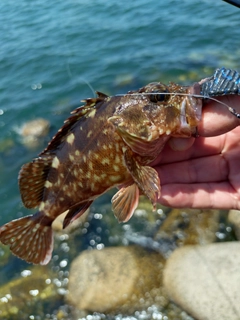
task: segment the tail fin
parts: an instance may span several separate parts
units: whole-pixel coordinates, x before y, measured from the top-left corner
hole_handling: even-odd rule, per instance
[[[53,234],[52,230],[51,225],[46,226],[41,224],[39,220],[37,221],[34,216],[30,215],[10,222],[0,227],[0,241],[6,245],[10,245],[10,248],[13,254],[26,261],[30,263],[37,264],[45,265],[50,261],[52,253],[53,247]]]

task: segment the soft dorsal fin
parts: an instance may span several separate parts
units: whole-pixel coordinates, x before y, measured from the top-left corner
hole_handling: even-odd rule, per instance
[[[18,179],[19,181],[19,186],[22,200],[26,208],[33,208],[38,207],[41,201],[43,196],[44,186],[48,173],[49,169],[51,166],[54,155],[47,155],[49,156],[40,157],[33,160],[33,161],[22,166],[21,170],[20,170]]]
[[[80,120],[81,120],[83,121],[87,119],[88,112],[89,114],[93,108],[98,108],[101,106],[100,102],[103,102],[106,96],[106,95],[100,93],[99,97],[95,98],[89,98],[81,101],[85,102],[85,105],[78,108],[77,108],[71,112],[72,116],[71,116],[66,120],[64,121],[64,125],[59,129],[57,133],[52,139],[49,143],[48,146],[38,155],[40,156],[45,154],[54,153],[55,151],[64,140],[67,135],[71,130],[74,125]]]

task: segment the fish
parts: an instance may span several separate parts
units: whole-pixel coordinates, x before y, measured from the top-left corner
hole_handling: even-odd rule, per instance
[[[29,163],[24,164],[20,170],[18,179],[21,198],[25,207],[30,209],[39,208],[35,214],[13,220],[0,227],[0,241],[4,244],[9,246],[13,254],[29,263],[45,265],[51,260],[54,240],[53,236],[52,223],[62,212],[68,212],[63,222],[63,229],[79,217],[88,209],[95,199],[112,188],[119,188],[112,198],[112,209],[119,222],[126,222],[130,219],[138,205],[140,194],[147,196],[156,210],[156,201],[160,196],[161,190],[159,177],[155,169],[149,165],[160,153],[170,137],[184,137],[188,138],[197,134],[197,126],[201,120],[202,106],[202,99],[198,97],[202,87],[197,83],[186,87],[173,83],[165,84],[158,82],[153,82],[135,91],[130,91],[124,95],[109,96],[97,91],[96,98],[89,98],[83,101],[84,105],[74,110],[61,128],[41,153]]]

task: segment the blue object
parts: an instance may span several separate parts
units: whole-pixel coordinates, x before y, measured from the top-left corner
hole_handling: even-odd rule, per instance
[[[220,68],[215,71],[214,75],[205,81],[201,86],[201,94],[205,97],[218,96],[223,95],[236,94],[240,94],[240,75],[237,71],[229,69],[224,68]]]
[[[237,71],[229,69],[227,69],[223,67],[224,68],[217,69],[212,77],[205,79],[203,83],[201,85],[201,94],[207,99],[208,97],[226,95],[235,94],[240,95],[240,75]],[[236,112],[236,110],[230,106],[228,106],[229,111],[235,116],[240,119],[240,114]]]

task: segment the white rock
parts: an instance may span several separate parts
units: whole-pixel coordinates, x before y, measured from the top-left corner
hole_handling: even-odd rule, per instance
[[[217,243],[204,246],[187,246],[176,250],[168,260],[164,272],[164,285],[171,299],[195,318],[201,320],[240,320],[240,242],[227,242],[225,243]]]

